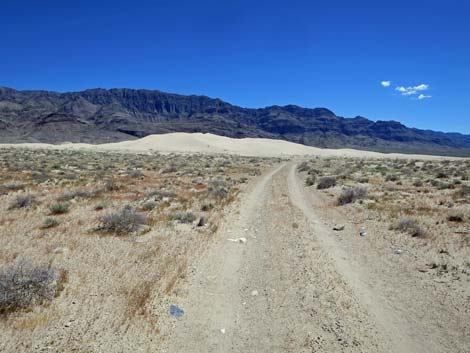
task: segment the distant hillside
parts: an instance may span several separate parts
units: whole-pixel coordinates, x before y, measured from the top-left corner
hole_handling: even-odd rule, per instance
[[[470,136],[456,133],[445,133],[409,128],[395,121],[373,121],[360,117],[350,119],[337,116],[330,110],[323,108],[308,109],[292,105],[284,106],[274,106],[258,109],[248,109],[232,105],[221,100],[202,96],[187,96],[147,90],[119,89],[92,89],[80,92],[60,93],[44,91],[21,91],[0,87],[0,143],[39,142],[58,143],[68,141],[73,142],[104,143],[128,140],[149,135],[173,132],[206,132],[235,138],[248,137],[275,138],[323,148],[352,148],[375,151],[470,156]]]

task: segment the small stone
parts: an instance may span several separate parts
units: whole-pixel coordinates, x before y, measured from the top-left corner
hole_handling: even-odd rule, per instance
[[[54,254],[64,254],[68,252],[68,248],[64,247],[58,247],[53,250]]]
[[[258,294],[259,294],[257,290],[253,290],[251,293],[252,296],[258,296]]]
[[[345,226],[343,225],[335,225],[333,228],[333,230],[337,231],[341,231],[345,229]]]
[[[223,334],[227,333],[226,332],[225,328],[221,328],[223,329],[220,329],[220,332]]]

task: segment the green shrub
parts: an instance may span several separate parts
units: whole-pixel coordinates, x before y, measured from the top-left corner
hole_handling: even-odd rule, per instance
[[[59,202],[54,204],[53,204],[49,207],[50,213],[50,214],[57,215],[64,214],[68,212],[69,210],[70,204],[66,202]]]
[[[314,185],[316,181],[316,177],[311,175],[306,178],[305,183],[306,186],[310,186]]]
[[[177,221],[181,223],[191,223],[195,221],[196,220],[196,216],[193,213],[189,212],[176,212],[172,217],[172,219]]]
[[[150,211],[154,209],[156,207],[157,203],[154,201],[148,201],[144,203],[143,202],[142,209],[146,211]]]
[[[52,218],[48,217],[44,219],[42,224],[42,228],[51,228],[56,226],[60,223],[54,218]]]

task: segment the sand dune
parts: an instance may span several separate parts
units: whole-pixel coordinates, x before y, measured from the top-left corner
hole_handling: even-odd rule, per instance
[[[66,143],[58,145],[39,143],[13,144],[0,144],[0,147],[52,148],[57,149],[89,149],[119,151],[140,152],[156,151],[161,152],[204,153],[224,153],[248,156],[262,156],[266,157],[285,156],[335,156],[381,158],[385,157],[392,158],[412,158],[427,159],[444,158],[425,155],[413,155],[393,153],[388,154],[350,149],[323,149],[280,140],[256,138],[246,138],[238,139],[220,136],[207,133],[171,133],[167,134],[150,135],[140,139],[115,143],[97,145],[78,143]]]

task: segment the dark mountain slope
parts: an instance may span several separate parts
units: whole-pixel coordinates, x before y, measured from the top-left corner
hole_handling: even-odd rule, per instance
[[[324,108],[309,109],[292,105],[284,106],[274,106],[258,109],[248,109],[232,105],[221,100],[202,96],[187,96],[147,90],[117,89],[92,89],[81,92],[60,93],[44,91],[19,91],[8,88],[0,88],[0,143],[45,142],[58,143],[63,141],[98,143],[127,140],[152,134],[174,132],[207,132],[232,137],[258,137],[283,139],[308,145],[333,148],[345,147],[390,152],[425,153],[470,156],[470,136],[454,133],[445,133],[409,128],[395,121],[372,121],[362,117],[349,119],[336,116],[332,111]]]

